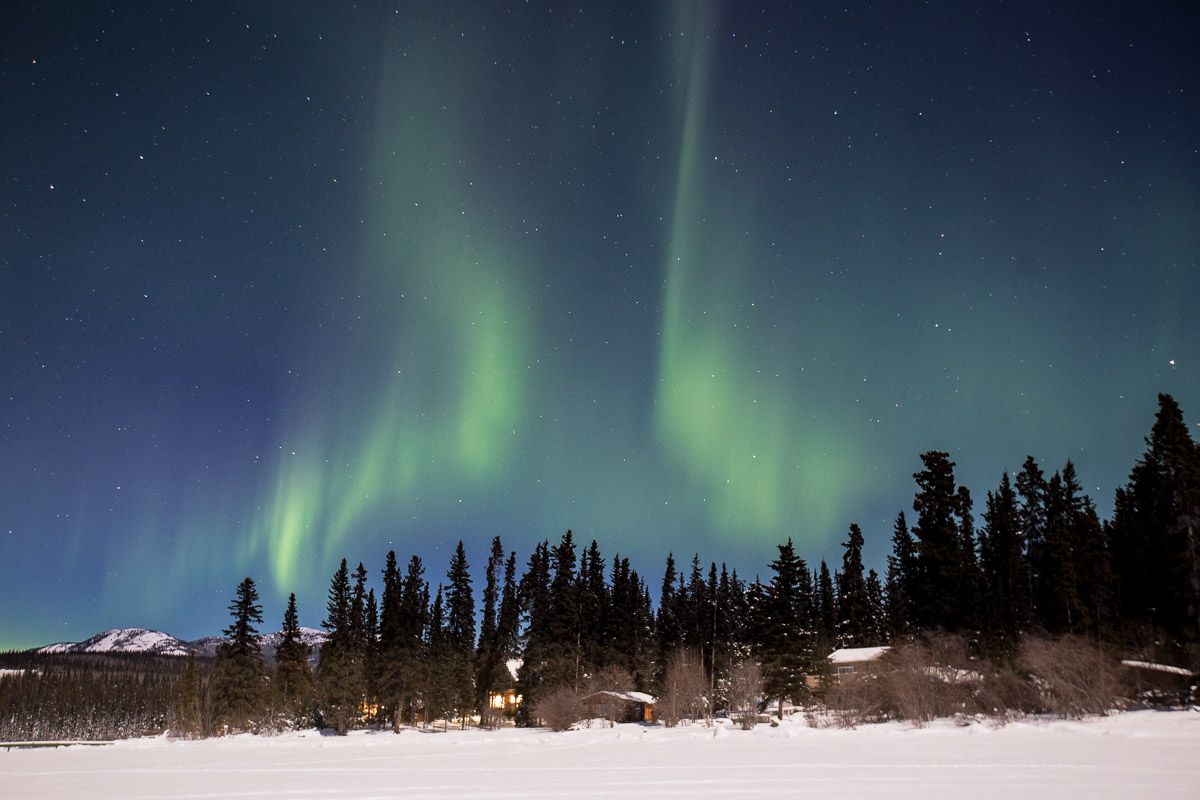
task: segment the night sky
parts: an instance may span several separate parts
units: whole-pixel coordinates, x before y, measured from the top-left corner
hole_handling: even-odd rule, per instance
[[[1200,49],[1189,3],[954,2],[848,5],[490,2],[469,3],[27,3],[5,10],[0,52],[0,649],[82,639],[108,627],[150,626],[187,639],[219,632],[241,577],[258,582],[269,629],[278,628],[288,592],[297,592],[302,625],[321,622],[329,579],[341,558],[365,562],[377,587],[385,553],[419,554],[436,584],[461,537],[479,587],[490,538],[499,534],[523,566],[534,543],[566,531],[629,558],[657,594],[664,558],[725,562],[753,579],[789,535],[808,562],[838,566],[848,525],[864,527],[868,564],[882,571],[895,513],[909,510],[922,451],[947,450],[977,503],[1030,453],[1050,473],[1071,458],[1104,517],[1145,443],[1160,392],[1172,393],[1200,435]]]

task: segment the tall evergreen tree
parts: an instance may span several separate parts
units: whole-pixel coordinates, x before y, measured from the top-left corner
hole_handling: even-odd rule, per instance
[[[353,597],[346,560],[342,559],[341,564],[331,580],[327,604],[327,616],[321,625],[329,632],[326,641],[322,647],[317,674],[322,696],[322,710],[325,723],[336,731],[337,735],[346,735],[357,719],[363,694],[360,649],[356,640],[358,633],[353,611]]]
[[[549,587],[549,600],[548,641],[546,645],[547,660],[544,677],[551,685],[578,688],[582,677],[579,632],[579,607],[576,580],[576,547],[572,532],[568,530],[557,545],[549,550],[552,575]]]
[[[1006,470],[996,491],[988,493],[983,517],[984,523],[980,538],[980,557],[985,589],[984,593],[983,614],[989,649],[1003,656],[1013,655],[1020,635],[1028,624],[1030,607],[1027,591],[1029,584],[1025,557],[1021,536],[1021,522],[1017,505],[1017,497]]]
[[[309,715],[315,691],[313,675],[308,660],[312,648],[303,640],[299,624],[295,596],[293,592],[289,597],[283,620],[281,640],[275,651],[275,679],[273,683],[278,705],[281,711],[297,723]]]
[[[867,580],[867,593],[870,610],[869,622],[866,630],[867,636],[866,644],[870,646],[880,645],[887,641],[886,617],[883,586],[879,576],[874,569],[869,569]]]
[[[554,657],[551,626],[550,559],[548,542],[544,541],[536,546],[529,559],[518,589],[524,625],[522,664],[518,670],[517,692],[523,696],[523,701],[517,712],[517,723],[523,726],[535,723],[529,710],[535,706],[544,688],[553,688],[551,662]]]
[[[973,504],[970,492],[965,486],[959,486],[955,497],[960,563],[958,591],[959,603],[958,624],[962,630],[978,632],[980,628],[982,615],[981,609],[983,586],[983,580],[979,565],[977,545],[972,509]]]
[[[446,625],[445,606],[443,599],[443,587],[439,583],[430,613],[424,657],[426,662],[424,673],[425,681],[422,694],[424,702],[424,721],[427,726],[441,719],[445,728],[454,707],[457,689],[453,672],[445,667],[451,659],[452,648]]]
[[[479,637],[476,655],[476,703],[481,712],[481,725],[488,726],[494,724],[494,710],[490,704],[490,697],[501,685],[504,666],[504,653],[498,622],[498,608],[500,604],[501,572],[504,568],[504,551],[499,536],[494,536],[485,574],[485,585],[483,595],[483,609],[480,621]]]
[[[1200,461],[1200,450],[1189,434],[1181,409],[1171,395],[1159,394],[1156,415],[1143,457],[1135,464],[1126,487],[1118,491],[1110,530],[1122,620],[1130,632],[1159,625],[1171,636],[1189,644],[1200,641]]]
[[[402,633],[403,629],[401,605],[402,601],[403,583],[394,551],[388,551],[383,574],[383,590],[380,607],[378,679],[378,691],[383,715],[392,721],[393,731],[400,732],[402,705],[401,694],[402,680],[400,668],[402,655]]]
[[[261,624],[263,617],[256,588],[252,579],[247,577],[238,586],[235,599],[229,607],[234,622],[223,631],[228,640],[218,646],[213,667],[211,690],[214,717],[217,721],[235,729],[245,729],[256,723],[263,713],[266,699],[265,684],[265,664],[258,642],[256,624]]]
[[[655,625],[657,637],[657,655],[655,668],[656,682],[662,678],[665,672],[667,662],[671,654],[683,644],[683,624],[680,611],[680,602],[677,595],[679,576],[672,553],[668,553],[660,593]]]
[[[1030,557],[1034,577],[1033,596],[1036,619],[1045,630],[1056,635],[1077,630],[1082,613],[1074,561],[1074,546],[1075,531],[1082,509],[1082,503],[1072,467],[1069,484],[1057,471],[1046,484],[1043,528]]]
[[[1028,614],[1031,621],[1037,617],[1035,594],[1035,588],[1039,583],[1040,579],[1037,573],[1037,565],[1045,560],[1040,556],[1044,548],[1044,540],[1046,525],[1046,504],[1047,482],[1043,472],[1031,455],[1027,457],[1015,479],[1016,492],[1019,498],[1018,516],[1020,523],[1018,535],[1023,544],[1026,566],[1023,577],[1027,582],[1023,589],[1028,605]]]
[[[1113,577],[1109,545],[1105,528],[1100,521],[1094,505],[1090,498],[1084,495],[1074,533],[1074,557],[1082,621],[1077,629],[1096,638],[1111,638],[1115,616],[1113,605]]]
[[[916,564],[919,581],[913,589],[913,616],[920,627],[928,629],[958,630],[962,619],[960,597],[963,581],[963,552],[959,532],[960,497],[956,489],[953,471],[954,464],[945,452],[931,451],[921,455],[925,469],[913,475],[919,487],[913,503],[919,520],[913,532],[918,542]]]
[[[445,634],[447,647],[447,662],[434,662],[434,668],[445,670],[449,676],[451,700],[464,728],[468,717],[475,709],[476,698],[474,678],[475,613],[471,581],[463,543],[460,539],[452,557],[447,575],[446,618]]]
[[[834,580],[825,561],[822,560],[818,571],[814,604],[816,624],[816,646],[819,653],[829,653],[838,646],[839,618],[838,596]]]
[[[609,611],[610,600],[604,574],[605,563],[595,539],[581,554],[576,583],[576,597],[578,612],[578,630],[579,654],[584,673],[594,674],[606,666],[604,632]]]
[[[916,564],[916,548],[907,524],[904,512],[900,510],[893,529],[892,544],[892,553],[888,556],[885,588],[886,616],[886,629],[888,640],[898,639],[910,633],[913,625],[913,587],[917,579]]]
[[[413,554],[408,563],[402,582],[398,612],[398,635],[396,647],[391,658],[395,677],[394,690],[397,704],[398,717],[394,719],[394,729],[398,731],[400,721],[415,722],[427,679],[427,664],[426,651],[430,621],[430,595],[428,583],[424,578],[424,568],[421,558]]]
[[[518,584],[516,577],[516,554],[513,550],[504,564],[504,579],[498,618],[498,635],[502,661],[515,658],[520,651],[520,604]]]
[[[780,716],[786,701],[801,698],[806,694],[805,676],[814,666],[812,604],[812,580],[806,564],[796,553],[790,537],[785,545],[778,545],[779,557],[769,564],[774,574],[767,590],[762,615],[759,621],[761,654],[765,676],[764,687],[768,695],[778,700]]]
[[[872,609],[865,578],[862,551],[865,540],[858,524],[851,524],[847,540],[844,544],[843,563],[838,584],[838,603],[839,611],[838,644],[843,647],[861,647],[871,643],[869,631],[872,624]]]

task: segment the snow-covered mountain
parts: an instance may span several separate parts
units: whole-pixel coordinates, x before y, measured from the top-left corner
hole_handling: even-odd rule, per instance
[[[225,639],[218,637],[206,637],[192,641],[184,641],[158,631],[135,628],[109,630],[81,642],[63,642],[50,645],[34,650],[39,654],[86,653],[149,653],[161,655],[185,655],[189,652],[194,652],[199,656],[214,656],[217,648]],[[312,657],[314,661],[327,636],[325,631],[302,627],[300,631],[302,640],[312,648]],[[275,650],[282,638],[282,632],[262,634],[257,637],[265,657],[269,660],[273,659]]]
[[[186,655],[188,651],[187,643],[161,632],[138,628],[109,630],[77,643],[57,643],[40,648],[35,651],[40,654],[69,653],[115,653],[128,652],[151,653],[163,655]]]

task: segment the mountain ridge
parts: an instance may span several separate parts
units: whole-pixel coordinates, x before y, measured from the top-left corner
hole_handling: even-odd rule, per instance
[[[144,628],[109,629],[79,642],[60,642],[32,649],[28,652],[39,654],[99,653],[145,653],[158,655],[183,656],[191,652],[202,657],[213,657],[219,645],[227,640],[223,637],[211,636],[189,641],[179,639],[163,632]],[[327,632],[317,629],[300,627],[301,640],[312,647],[311,661],[315,659],[327,637]],[[275,650],[282,639],[282,631],[256,635],[264,656],[268,660],[273,660]]]

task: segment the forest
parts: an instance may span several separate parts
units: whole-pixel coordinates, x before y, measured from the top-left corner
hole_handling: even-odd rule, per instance
[[[774,714],[820,709],[846,724],[896,717],[919,722],[948,714],[1104,713],[1121,702],[1195,703],[1200,655],[1200,453],[1173,398],[1163,394],[1142,457],[1116,495],[1112,517],[1102,521],[1069,460],[1050,475],[1030,456],[1016,475],[1002,474],[978,505],[968,488],[957,484],[949,453],[922,453],[911,513],[897,513],[884,575],[863,566],[864,533],[852,523],[845,534],[841,564],[807,563],[789,539],[779,544],[765,580],[749,580],[722,564],[667,555],[661,578],[651,582],[618,553],[606,558],[597,542],[578,543],[570,532],[538,544],[522,565],[496,536],[476,581],[460,540],[443,579],[431,580],[417,555],[402,565],[393,551],[384,558],[381,596],[367,588],[369,569],[342,561],[330,580],[324,625],[327,636],[314,669],[300,631],[294,593],[282,619],[282,640],[269,664],[255,638],[264,621],[255,583],[249,576],[236,587],[224,641],[213,658],[0,656],[0,666],[11,670],[0,682],[0,740],[115,737],[167,730],[184,737],[319,726],[344,734],[355,727],[546,725],[563,730],[593,714],[596,692],[640,692],[657,698],[654,715],[663,725],[727,715],[749,726]],[[834,649],[889,645],[878,674],[856,681],[837,681],[827,657]],[[1121,661],[1174,667],[1152,671],[1122,668]]]

